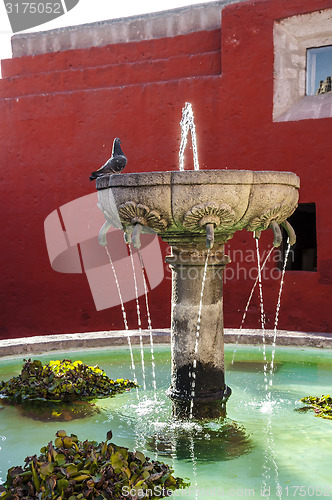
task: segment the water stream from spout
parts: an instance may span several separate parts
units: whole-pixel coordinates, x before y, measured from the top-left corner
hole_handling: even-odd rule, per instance
[[[264,490],[268,491],[266,487],[272,468],[270,464],[272,463],[275,470],[275,479],[277,490],[280,486],[278,480],[278,468],[277,466],[274,448],[275,448],[273,439],[272,426],[273,402],[269,396],[268,391],[267,364],[265,329],[265,318],[262,283],[262,269],[259,246],[259,241],[255,237],[257,259],[258,277],[260,304],[260,315],[262,335],[264,367],[264,381],[267,401],[263,401],[261,410],[265,413],[268,413],[267,418],[267,425],[265,429],[266,443],[266,447],[264,455],[263,474],[263,486]],[[270,498],[270,495],[266,495],[267,498]]]
[[[195,499],[198,500],[198,483],[197,478],[198,480],[197,465],[197,459],[195,455],[194,442],[194,438],[192,434],[189,438],[189,443],[190,457],[192,461],[193,469],[194,482],[195,490]],[[194,430],[193,428],[193,432],[194,434]]]
[[[268,413],[267,418],[267,422],[265,430],[265,437],[266,447],[264,453],[264,461],[263,468],[262,481],[263,485],[262,492],[266,492],[262,496],[267,499],[273,499],[274,497],[270,487],[268,489],[267,485],[270,481],[272,472],[273,473],[274,471],[275,491],[276,498],[280,498],[282,494],[282,490],[279,479],[279,469],[277,463],[275,448],[275,444],[273,435],[272,424],[272,419],[274,407],[274,403],[270,398],[264,403],[265,407],[265,412]]]
[[[182,111],[182,118],[180,122],[181,132],[181,141],[179,151],[179,170],[182,171],[184,170],[184,152],[186,147],[188,136],[189,129],[191,133],[192,146],[194,165],[194,170],[199,170],[199,165],[197,147],[197,143],[196,134],[193,111],[191,103],[187,102],[184,107]]]
[[[266,344],[265,331],[265,320],[264,303],[263,299],[262,276],[262,271],[258,238],[255,238],[256,248],[257,259],[258,277],[259,292],[260,302],[260,315],[262,335],[263,350],[264,368],[264,377],[265,389],[268,390],[267,369]]]
[[[139,259],[141,266],[142,276],[144,289],[146,309],[147,315],[149,333],[150,341],[151,361],[152,367],[152,379],[154,391],[154,398],[157,402],[156,390],[156,386],[155,363],[154,350],[153,333],[152,326],[151,317],[148,298],[148,289],[145,275],[145,271],[143,259],[139,249],[138,248],[138,253]]]
[[[139,300],[137,284],[136,274],[134,261],[132,248],[131,244],[128,244],[130,256],[134,282],[135,292],[136,305],[138,325],[140,343],[141,361],[142,365],[143,383],[143,387],[145,391],[146,389],[146,380],[145,371],[144,352],[144,348],[143,344],[141,316]]]
[[[272,354],[270,368],[270,376],[269,385],[272,386],[273,380],[274,361],[275,355],[276,346],[277,330],[278,323],[281,303],[281,297],[283,289],[285,274],[288,259],[290,251],[291,246],[288,239],[288,245],[286,250],[285,255],[282,272],[280,283],[278,298],[277,302],[275,318],[274,325],[274,333],[272,347]]]
[[[201,321],[204,291],[206,278],[208,264],[208,260],[210,255],[210,249],[208,249],[206,256],[202,281],[200,300],[197,323],[196,335],[194,353],[193,365],[191,371],[191,392],[190,411],[189,418],[192,419],[193,417],[193,411],[194,401],[196,389],[196,374],[197,360],[198,346],[200,334]]]
[[[259,280],[259,275],[257,275],[256,279],[249,295],[249,297],[243,314],[241,323],[238,334],[236,340],[232,358],[231,365],[233,365],[240,337],[242,328],[243,328],[244,324],[249,308],[252,298],[258,282]],[[275,247],[271,247],[271,248],[265,258],[261,267],[261,272],[262,272],[273,251]]]
[[[282,489],[279,480],[279,472],[276,457],[272,426],[272,419],[274,406],[276,402],[272,397],[272,390],[274,366],[274,361],[276,348],[277,328],[278,324],[282,293],[284,281],[287,262],[290,251],[290,244],[288,240],[288,245],[286,250],[281,277],[274,324],[274,332],[270,368],[269,387],[269,391],[266,396],[266,400],[264,404],[269,410],[267,421],[267,426],[265,430],[266,438],[266,442],[265,459],[263,467],[263,485],[266,485],[271,473],[271,470],[274,469],[276,488],[276,496],[280,498],[282,493]],[[272,467],[268,465],[271,463]]]
[[[124,304],[117,275],[110,253],[106,245],[104,248],[108,256],[114,277],[121,305],[122,312],[125,329],[127,333],[127,339],[130,353],[131,363],[131,367],[132,369],[134,382],[137,384],[136,369],[133,354],[132,346],[129,331],[126,313],[125,311]],[[136,388],[137,398],[139,400],[138,388]]]

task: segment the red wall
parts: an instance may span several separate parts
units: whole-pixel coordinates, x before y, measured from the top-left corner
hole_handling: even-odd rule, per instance
[[[3,79],[0,83],[0,138],[2,224],[1,275],[1,302],[0,337],[5,338],[43,334],[93,331],[123,328],[120,306],[96,312],[85,274],[60,274],[51,268],[45,243],[44,221],[48,215],[62,205],[94,191],[94,185],[88,181],[89,173],[99,167],[108,157],[113,137],[120,136],[128,160],[126,172],[177,169],[181,110],[187,100],[194,108],[201,168],[220,168],[293,171],[301,177],[300,202],[315,202],[317,212],[318,272],[287,272],[279,324],[280,329],[332,332],[332,267],[331,198],[328,187],[331,183],[332,143],[326,139],[331,119],[308,120],[274,123],[272,119],[273,91],[273,23],[275,19],[331,7],[331,0],[266,0],[231,5],[223,10],[221,30],[194,33],[177,37],[12,59],[2,62]],[[238,327],[253,281],[240,277],[225,284],[225,327]],[[170,280],[166,279],[149,294],[153,328],[170,326]],[[264,281],[267,326],[272,328],[278,292],[278,281]],[[251,233],[240,232],[229,243],[230,255],[235,249],[255,251]],[[258,302],[255,297],[245,327],[259,326]],[[129,328],[137,327],[135,301],[127,304]],[[271,243],[272,234],[263,234],[261,246],[263,252]]]

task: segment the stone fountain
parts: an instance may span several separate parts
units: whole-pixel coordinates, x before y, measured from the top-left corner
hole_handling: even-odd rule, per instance
[[[172,247],[172,255],[165,258],[172,269],[172,322],[171,327],[172,349],[172,379],[169,394],[174,403],[174,412],[183,416],[208,417],[222,415],[231,390],[225,385],[224,366],[223,312],[223,269],[230,260],[224,252],[224,246],[236,231],[246,229],[253,232],[257,239],[261,231],[271,228],[274,234],[274,246],[279,246],[282,239],[280,224],[285,227],[292,245],[295,241],[295,233],[286,219],[295,211],[298,202],[299,178],[294,173],[284,172],[237,170],[205,170],[201,171],[182,171],[135,173],[106,175],[97,179],[99,206],[105,215],[106,221],[100,233],[99,240],[102,245],[106,245],[106,234],[111,225],[124,230],[127,242],[132,241],[135,247],[140,248],[140,233],[156,233]],[[198,336],[197,325],[201,300],[202,280],[204,269],[206,277]]]

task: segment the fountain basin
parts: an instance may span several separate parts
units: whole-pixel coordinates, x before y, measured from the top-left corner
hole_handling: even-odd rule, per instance
[[[296,174],[289,172],[266,172],[243,170],[206,170],[200,171],[150,172],[140,173],[118,174],[99,178],[96,185],[99,195],[99,203],[107,219],[117,227],[122,227],[125,231],[132,232],[136,224],[141,224],[143,232],[155,232],[173,246],[192,249],[204,247],[207,224],[214,224],[215,245],[226,243],[236,231],[246,228],[251,231],[259,231],[267,229],[273,220],[280,224],[291,215],[297,206],[300,181]],[[103,190],[111,188],[108,194]]]

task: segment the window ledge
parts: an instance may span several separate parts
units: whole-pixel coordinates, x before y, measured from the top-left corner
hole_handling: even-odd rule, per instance
[[[309,119],[319,119],[332,117],[332,93],[328,93],[326,94],[310,96],[305,96],[301,99],[294,105],[285,113],[273,120],[279,122],[291,121],[295,121]]]

